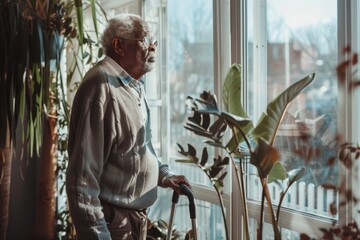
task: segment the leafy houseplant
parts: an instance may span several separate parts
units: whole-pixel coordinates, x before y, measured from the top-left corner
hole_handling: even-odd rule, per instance
[[[68,120],[68,107],[66,101],[66,91],[63,87],[68,85],[75,71],[83,71],[83,65],[85,60],[91,63],[94,57],[91,50],[98,44],[90,39],[88,30],[84,28],[83,15],[86,8],[90,8],[94,22],[94,31],[97,37],[97,20],[96,15],[99,11],[100,5],[94,0],[87,1],[77,0],[0,0],[0,51],[1,55],[0,64],[0,100],[1,104],[0,119],[0,177],[0,239],[5,239],[8,225],[8,214],[11,171],[11,163],[15,157],[13,153],[18,146],[13,146],[17,142],[21,142],[23,155],[17,158],[24,166],[30,158],[41,158],[41,163],[39,177],[35,223],[33,237],[40,239],[53,239],[55,222],[55,185],[57,162],[56,154],[59,146],[63,149],[66,144],[62,143],[58,145],[59,128],[66,128]],[[66,71],[68,75],[64,78],[61,72],[65,71],[64,66],[61,62],[62,56],[66,49],[71,49],[70,53],[74,54],[74,62],[69,64]],[[19,129],[22,134],[22,138],[15,141],[16,133]]]
[[[148,223],[147,230],[147,240],[161,240],[166,239],[168,230],[169,228],[168,224],[163,220],[162,219],[154,221],[152,221],[149,219],[147,219],[147,225]],[[176,229],[172,229],[172,235],[171,240],[180,240],[180,234]]]
[[[194,114],[187,118],[185,128],[202,137],[207,138],[206,143],[211,146],[225,150],[229,156],[224,157],[220,156],[214,158],[214,162],[210,164],[206,146],[202,151],[202,155],[198,158],[196,149],[189,143],[187,151],[179,144],[179,153],[187,158],[176,161],[186,163],[194,163],[202,169],[211,181],[217,193],[222,211],[226,234],[226,239],[229,239],[223,203],[221,195],[223,186],[223,180],[227,173],[226,168],[230,162],[235,169],[240,195],[240,199],[243,212],[243,218],[245,229],[245,238],[249,239],[249,233],[247,205],[243,164],[247,158],[256,167],[263,191],[261,202],[261,214],[260,219],[263,219],[266,199],[275,239],[281,239],[278,223],[282,199],[275,214],[267,184],[274,181],[280,182],[286,180],[287,184],[281,194],[281,200],[292,184],[301,177],[304,172],[304,168],[297,169],[287,172],[279,161],[280,157],[279,153],[274,147],[274,140],[281,121],[290,102],[307,86],[313,81],[315,74],[311,74],[300,80],[289,87],[268,104],[266,111],[255,126],[247,115],[240,102],[241,96],[240,65],[234,64],[229,70],[223,86],[223,99],[226,111],[220,111],[217,105],[216,96],[208,92],[203,92],[197,100],[188,96],[186,104]],[[262,220],[261,220],[258,232],[258,240],[262,235]],[[239,160],[238,164],[235,158]]]

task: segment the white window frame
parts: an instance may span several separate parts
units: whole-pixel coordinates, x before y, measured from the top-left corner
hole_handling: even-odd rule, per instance
[[[231,43],[232,54],[231,56],[232,62],[240,62],[242,66],[246,66],[242,70],[242,79],[248,79],[248,70],[245,63],[247,58],[248,51],[246,46],[247,36],[246,28],[247,24],[247,0],[231,0],[231,28],[232,32]],[[339,133],[344,137],[345,141],[357,143],[359,140],[359,135],[358,119],[359,121],[358,105],[360,97],[359,91],[348,93],[346,86],[350,78],[348,74],[347,80],[344,86],[339,86],[338,110],[339,122]],[[338,0],[338,19],[339,33],[338,38],[339,46],[339,62],[345,58],[341,55],[343,47],[350,45],[354,52],[359,52],[359,34],[358,25],[360,17],[357,14],[360,8],[360,3],[355,0],[346,1]],[[254,75],[255,81],[260,85],[265,84],[264,80],[266,76],[266,38],[266,0],[254,0],[254,15],[256,26],[258,32],[257,39],[254,39],[254,52],[257,51],[254,55],[254,69],[261,69],[260,73],[255,71]],[[301,233],[305,233],[313,237],[317,237],[321,236],[320,228],[330,227],[333,221],[322,218],[317,218],[283,208],[281,211],[280,227],[286,228]],[[341,226],[350,222],[355,218],[359,219],[355,206],[352,203],[339,209],[339,223]],[[345,177],[348,189],[356,189],[359,185],[359,179],[355,179],[360,173],[348,172],[339,169],[339,175],[340,181]],[[248,201],[249,217],[259,220],[260,212],[259,213],[260,206],[258,202],[254,201]],[[241,236],[241,230],[235,228],[241,225],[241,217],[233,218],[232,227],[232,232],[233,236]],[[243,94],[244,98],[242,99],[244,106],[248,106],[247,100],[247,85],[244,81]],[[239,194],[238,189],[234,188],[232,192],[234,203]],[[260,102],[255,108],[255,112],[264,109]],[[265,208],[265,221],[269,222],[268,210]],[[239,210],[232,209],[237,213]],[[256,62],[256,58],[261,59]],[[239,209],[239,206],[234,207]]]
[[[359,143],[360,137],[359,133],[360,129],[358,124],[360,115],[359,110],[360,92],[358,88],[349,92],[347,87],[351,80],[353,80],[350,73],[353,69],[351,67],[347,74],[344,84],[339,84],[339,104],[338,113],[339,119],[338,128],[344,142]],[[360,52],[360,32],[359,28],[360,20],[358,13],[360,9],[360,5],[359,1],[353,0],[344,1],[338,0],[338,6],[339,26],[344,26],[339,28],[338,32],[339,62],[343,61],[350,56],[348,55],[343,55],[341,50],[347,46],[351,46],[352,52]],[[340,208],[339,225],[346,225],[354,220],[360,221],[359,215],[357,212],[360,208],[351,202],[350,203]],[[359,186],[359,178],[360,170],[356,171],[355,167],[348,171],[344,169],[340,172],[339,182],[346,181],[346,189],[351,189],[356,193]],[[340,196],[340,201],[344,200],[343,196]],[[359,79],[359,73],[357,73],[357,79]]]

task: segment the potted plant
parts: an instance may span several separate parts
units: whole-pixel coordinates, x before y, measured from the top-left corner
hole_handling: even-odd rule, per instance
[[[20,130],[23,138],[18,140],[23,147],[21,156],[17,156],[22,165],[26,165],[30,158],[41,158],[39,182],[37,201],[34,237],[44,239],[54,239],[55,220],[55,185],[57,162],[58,137],[59,133],[57,127],[59,116],[64,120],[62,127],[66,127],[68,119],[68,107],[66,101],[66,92],[64,88],[70,81],[75,71],[82,71],[85,61],[91,63],[93,58],[98,58],[90,50],[99,44],[89,37],[89,30],[84,27],[83,16],[86,9],[90,9],[94,22],[93,31],[97,37],[97,22],[96,13],[105,14],[100,10],[100,5],[94,0],[87,1],[77,0],[64,0],[46,1],[34,0],[30,1],[20,0],[12,1],[0,0],[0,51],[1,55],[0,64],[0,95],[1,100],[0,123],[0,208],[0,239],[5,239],[7,230],[11,171],[11,166],[14,156],[16,132]],[[68,65],[67,76],[63,77],[64,66],[61,62],[63,52],[72,47],[75,63]],[[79,45],[72,45],[75,41]]]
[[[169,228],[169,226],[167,222],[161,219],[152,221],[149,219],[147,219],[147,240],[164,240],[166,239]],[[180,240],[181,235],[176,229],[172,228],[172,235],[171,240]]]
[[[197,157],[197,150],[189,143],[187,151],[179,144],[179,153],[187,158],[176,160],[179,162],[195,164],[204,171],[212,183],[217,193],[222,210],[227,240],[229,238],[223,203],[221,195],[223,186],[223,180],[227,173],[227,168],[230,163],[234,167],[240,195],[246,239],[249,239],[249,229],[243,163],[248,158],[251,164],[256,167],[263,191],[261,202],[261,215],[259,219],[263,219],[266,199],[275,239],[281,239],[278,223],[281,204],[281,200],[276,212],[273,206],[267,184],[273,181],[282,181],[286,180],[287,184],[280,194],[282,198],[293,183],[301,177],[304,172],[303,168],[287,172],[279,160],[279,154],[274,145],[274,140],[282,119],[289,104],[302,90],[312,82],[315,77],[314,72],[290,86],[269,103],[266,110],[256,125],[251,121],[240,103],[241,95],[241,83],[240,79],[241,69],[239,64],[234,64],[230,68],[222,88],[224,107],[225,111],[221,111],[217,105],[216,95],[204,91],[197,100],[189,96],[185,102],[193,114],[186,121],[185,128],[202,137],[207,138],[205,142],[210,146],[222,149],[228,154],[224,157],[222,156],[214,157],[214,162],[210,163],[207,148],[203,149],[201,155]],[[258,230],[258,240],[262,235],[262,220]]]

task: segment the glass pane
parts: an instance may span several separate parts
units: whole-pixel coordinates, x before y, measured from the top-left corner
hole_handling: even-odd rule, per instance
[[[187,111],[185,107],[185,99],[190,95],[197,98],[203,90],[213,92],[214,81],[213,72],[213,16],[212,1],[204,0],[195,1],[191,0],[185,0],[181,1],[175,0],[170,0],[168,3],[168,68],[168,78],[170,86],[170,100],[169,104],[170,116],[170,158],[179,159],[177,143],[181,144],[186,150],[188,143],[192,144],[200,154],[203,146],[202,140],[184,128],[184,122],[189,113]],[[199,169],[188,167],[185,175],[192,181],[198,181],[204,178],[197,176],[205,174]],[[176,164],[173,169],[178,169],[180,164]],[[209,183],[200,181],[199,183],[207,184]],[[183,163],[181,167],[185,167]]]
[[[145,20],[149,25],[151,29],[152,33],[151,33],[153,37],[157,39],[159,44],[157,48],[156,55],[156,60],[157,64],[156,64],[154,69],[146,74],[146,81],[145,81],[147,96],[148,99],[153,100],[160,99],[161,97],[160,92],[161,94],[161,80],[160,76],[161,76],[162,57],[161,55],[164,50],[164,43],[161,41],[160,36],[161,32],[160,32],[162,25],[159,7],[159,1],[146,1],[145,8],[146,13],[145,16]]]
[[[158,77],[160,74],[160,64],[156,64],[156,67],[151,71],[146,74],[146,78],[145,82],[147,97],[149,99],[160,99],[161,97],[160,78]],[[159,59],[159,51],[157,51],[156,54],[156,59]]]
[[[151,33],[153,37],[157,39],[159,44],[156,51],[156,61],[155,68],[151,71],[146,74],[145,85],[147,98],[151,113],[151,118],[152,142],[158,158],[162,159],[164,157],[163,154],[162,147],[164,139],[161,135],[166,134],[166,127],[162,128],[158,126],[165,126],[167,125],[162,123],[164,119],[163,114],[164,110],[163,106],[162,93],[167,91],[162,91],[162,79],[162,72],[165,52],[166,52],[165,45],[166,47],[165,41],[161,39],[162,33],[161,31],[163,22],[161,12],[161,1],[157,0],[149,0],[144,3],[145,16],[145,20],[149,25],[151,29]]]
[[[338,174],[337,164],[329,164],[331,159],[336,158],[337,148],[337,78],[335,70],[338,62],[337,55],[337,0],[310,0],[302,1],[272,0],[266,2],[266,38],[254,31],[257,27],[252,20],[260,17],[251,14],[257,6],[249,5],[249,17],[248,22],[249,36],[248,40],[249,54],[248,62],[250,86],[250,96],[249,109],[255,109],[262,105],[260,113],[266,111],[266,105],[289,86],[312,72],[316,73],[316,80],[310,85],[290,104],[277,133],[274,146],[280,151],[282,163],[288,171],[305,166],[306,170],[305,175],[293,187],[293,191],[298,193],[296,199],[290,200],[288,207],[311,213],[324,212],[325,215],[331,216],[328,210],[329,204],[336,200],[336,194],[323,191],[320,186],[325,183],[337,184]],[[266,42],[265,50],[261,57],[266,56],[265,64],[261,65],[262,58],[258,56],[262,41]],[[251,112],[251,118],[258,119],[260,115],[255,110]],[[249,184],[256,186],[256,178],[251,175]],[[306,193],[313,191],[313,199],[306,198]],[[259,195],[251,192],[249,197],[258,199]],[[266,104],[258,102],[265,94]],[[259,85],[264,86],[265,92],[259,92]],[[291,201],[295,201],[296,205],[290,205]],[[266,73],[263,78],[260,73]],[[303,189],[303,193],[298,192]]]

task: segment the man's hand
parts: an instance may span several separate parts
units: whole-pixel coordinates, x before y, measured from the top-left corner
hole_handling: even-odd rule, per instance
[[[191,189],[191,187],[184,175],[174,175],[169,177],[164,180],[163,185],[166,187],[171,187],[178,195],[182,195],[181,190],[179,185],[182,184],[186,185],[187,186]]]

